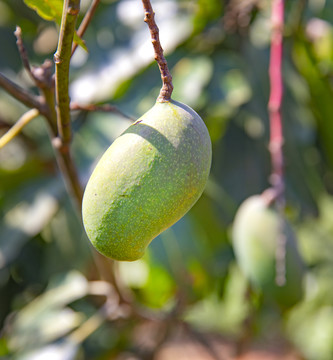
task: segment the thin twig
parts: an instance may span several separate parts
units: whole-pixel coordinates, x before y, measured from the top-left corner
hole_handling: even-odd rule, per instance
[[[153,10],[151,5],[150,0],[142,0],[143,5],[145,12],[145,16],[144,20],[147,24],[149,28],[154,49],[155,55],[155,60],[157,61],[160,71],[163,84],[159,95],[157,99],[158,102],[167,102],[171,100],[172,91],[173,91],[172,77],[168,68],[167,62],[163,54],[163,49],[160,43],[159,34],[159,30],[154,18],[155,14]]]
[[[282,118],[281,111],[283,92],[282,69],[283,36],[284,14],[284,0],[274,0],[272,4],[272,11],[271,20],[272,24],[271,47],[269,71],[270,83],[270,96],[268,106],[270,121],[270,139],[269,148],[271,155],[272,170],[270,180],[273,187],[277,195],[276,202],[277,209],[281,215],[281,234],[277,240],[276,251],[276,283],[281,286],[285,284],[285,237],[283,233],[284,224],[282,215],[284,207],[284,164],[282,147],[283,143]]]
[[[17,136],[26,125],[40,114],[38,110],[36,109],[31,109],[24,114],[23,114],[15,124],[0,138],[0,149],[6,145]]]
[[[77,35],[81,38],[82,38],[91,21],[96,10],[100,1],[101,0],[93,0],[82,21],[77,31]],[[72,47],[71,56],[73,55],[78,45],[77,43],[73,43]]]
[[[71,55],[71,51],[75,29],[75,25],[78,13],[79,13],[80,0],[65,0],[63,10],[61,26],[57,51],[54,56],[54,60],[56,65],[56,71],[55,75],[56,85],[56,99],[57,119],[59,134],[62,142],[65,146],[71,142],[70,106],[69,91],[69,70]]]
[[[0,72],[0,86],[2,88],[16,99],[25,105],[30,108],[35,108],[39,110],[42,115],[47,114],[47,109],[44,103],[41,98],[37,96],[32,94],[12,81],[2,74]]]
[[[32,74],[29,60],[27,52],[25,47],[23,43],[22,36],[22,31],[20,27],[18,26],[17,26],[15,31],[14,34],[15,35],[17,40],[16,42],[19,52],[23,65],[26,70],[30,76],[34,79],[33,75]]]
[[[72,196],[76,203],[78,210],[80,210],[83,193],[83,190],[79,180],[77,171],[71,156],[68,144],[63,142],[58,136],[57,121],[57,114],[55,110],[54,91],[54,82],[52,72],[52,64],[48,59],[40,67],[31,68],[26,50],[23,43],[21,30],[18,26],[14,35],[17,37],[17,44],[22,61],[25,68],[31,76],[42,95],[38,98],[31,96],[28,92],[9,80],[3,77],[4,88],[17,99],[29,106],[37,108],[40,113],[44,115],[51,129],[51,136],[57,162],[65,181],[66,186],[68,191]],[[2,78],[0,73],[0,87]]]
[[[21,27],[17,26],[14,34],[17,40],[16,42],[22,62],[24,67],[31,78],[39,89],[50,88],[54,86],[54,82],[52,74],[52,69],[53,65],[51,61],[47,59],[42,65],[37,67],[31,66],[29,61],[28,54],[23,42],[22,36],[22,32]]]
[[[54,85],[53,68],[53,64],[51,60],[46,59],[42,65],[37,67],[34,67],[30,65],[28,54],[23,42],[22,36],[22,32],[21,27],[17,26],[14,34],[17,40],[16,42],[21,59],[22,63],[27,72],[39,90],[42,97],[44,97],[43,102],[48,111],[44,114],[51,127],[54,134],[57,134],[57,130],[56,117],[54,117],[55,112],[54,99]],[[49,101],[51,97],[54,101]]]
[[[272,6],[272,26],[271,49],[269,70],[270,82],[270,87],[271,91],[268,105],[270,120],[270,140],[269,149],[271,153],[272,168],[271,183],[280,194],[283,189],[283,154],[282,152],[283,140],[281,110],[283,92],[282,73],[282,37],[284,13],[284,0],[274,0]]]
[[[108,104],[98,105],[93,104],[85,105],[81,105],[77,103],[73,102],[70,105],[70,110],[80,110],[90,112],[111,112],[116,113],[122,116],[123,117],[134,121],[135,119],[127,115],[118,108],[116,106]]]
[[[44,115],[50,126],[52,142],[55,152],[57,162],[65,181],[68,190],[72,195],[77,204],[77,208],[80,210],[83,193],[82,187],[79,181],[78,175],[71,157],[68,146],[64,146],[62,142],[57,136],[56,117],[56,113],[54,110],[54,94],[51,82],[46,81],[45,86],[41,89],[43,94],[43,95],[37,97],[10,80],[2,74],[0,72],[0,86],[17,100],[29,107],[38,110],[40,114]],[[51,78],[49,63],[45,62],[40,69],[44,71],[45,78]],[[46,85],[49,83],[49,87]]]

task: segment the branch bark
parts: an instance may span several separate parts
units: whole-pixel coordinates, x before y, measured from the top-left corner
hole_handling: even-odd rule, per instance
[[[32,94],[12,81],[2,74],[0,72],[0,86],[2,88],[16,99],[25,105],[30,108],[37,108],[41,114],[46,115],[48,111],[41,97]]]

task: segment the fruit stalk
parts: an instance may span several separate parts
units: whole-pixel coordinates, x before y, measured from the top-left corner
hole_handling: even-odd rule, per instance
[[[163,49],[160,42],[159,35],[159,30],[157,25],[155,21],[155,14],[151,5],[150,0],[142,0],[143,5],[145,12],[145,16],[144,20],[147,24],[149,28],[150,32],[155,55],[155,59],[158,64],[160,71],[163,84],[159,95],[157,99],[158,102],[167,102],[171,100],[171,95],[173,90],[172,77],[168,68],[167,62],[163,54]]]
[[[271,154],[272,170],[270,180],[273,187],[276,191],[277,194],[280,199],[284,190],[283,171],[283,155],[282,151],[283,141],[282,124],[281,109],[283,93],[282,72],[282,45],[283,33],[284,11],[284,0],[274,0],[272,4],[272,14],[271,18],[272,24],[271,47],[269,68],[270,88],[270,96],[268,106],[270,122],[270,138],[269,149]]]

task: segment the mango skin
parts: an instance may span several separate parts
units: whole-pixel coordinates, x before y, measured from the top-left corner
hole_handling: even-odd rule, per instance
[[[83,223],[87,234],[94,247],[102,254],[116,260],[133,261],[142,257],[148,244],[158,235],[179,220],[195,203],[203,192],[210,170],[212,153],[211,142],[207,128],[198,114],[189,107],[181,103],[172,100],[169,102],[157,103],[113,142],[98,163],[89,180],[85,190],[82,206]]]
[[[233,245],[237,261],[243,272],[253,284],[256,287],[261,289],[268,298],[278,304],[281,308],[286,309],[294,305],[302,299],[303,295],[303,277],[305,268],[298,251],[295,236],[289,223],[279,215],[273,207],[269,207],[262,196],[256,195],[249,198],[242,203],[236,214],[233,227]],[[285,259],[286,283],[282,286],[278,286],[275,281],[276,273],[276,249],[278,238],[281,235],[286,237],[286,252]]]

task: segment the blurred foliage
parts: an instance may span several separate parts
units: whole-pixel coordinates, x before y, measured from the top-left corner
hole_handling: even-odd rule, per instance
[[[249,345],[282,339],[308,360],[333,360],[333,33],[333,1],[286,1],[286,19],[283,68],[285,91],[283,108],[287,214],[297,233],[301,252],[307,266],[306,295],[303,301],[284,314],[265,303],[265,296],[251,290],[234,259],[230,231],[235,213],[240,203],[251,195],[260,193],[269,186],[270,160],[268,149],[269,134],[267,104],[269,95],[268,71],[270,31],[270,0],[237,1],[199,0],[155,0],[153,4],[162,42],[174,80],[174,98],[193,107],[206,122],[213,142],[213,162],[210,178],[203,196],[186,216],[152,242],[144,258],[136,262],[115,264],[116,275],[127,296],[139,307],[159,316],[176,312],[179,319],[194,331],[219,334],[240,345],[246,338]],[[91,289],[98,277],[89,243],[57,169],[46,126],[42,118],[37,118],[24,128],[21,134],[0,151],[0,355],[4,358],[27,359],[117,359],[140,358],[145,336],[154,339],[160,331],[142,328],[139,320],[125,313],[122,319],[97,322],[96,331],[80,340],[74,336],[104,303]],[[135,119],[152,106],[158,94],[161,82],[139,0],[102,0],[84,37],[88,52],[79,47],[73,58],[71,70],[71,100],[81,103],[111,103]],[[58,28],[55,23],[42,19],[22,0],[0,0],[0,71],[21,85],[35,91],[21,64],[13,33],[17,24],[22,28],[23,38],[32,64],[41,64],[45,58],[52,59],[57,45]],[[73,148],[82,183],[86,182],[97,160],[114,139],[131,123],[131,119],[112,113],[75,111],[73,115]],[[0,134],[4,133],[26,109],[0,89]],[[82,0],[80,21],[91,1]]]

